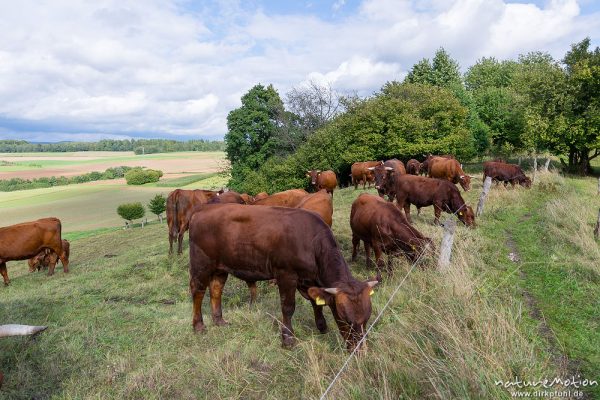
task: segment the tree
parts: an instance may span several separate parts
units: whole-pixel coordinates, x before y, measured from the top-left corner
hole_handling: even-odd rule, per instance
[[[163,173],[159,170],[148,169],[144,169],[136,167],[129,170],[124,175],[128,185],[142,185],[148,183],[154,182],[158,182]]]
[[[157,216],[161,223],[162,223],[162,213],[165,212],[166,208],[166,199],[163,194],[158,194],[153,198],[152,198],[148,205],[148,209],[154,214],[157,215]]]
[[[433,84],[433,69],[429,59],[424,58],[413,66],[406,76],[405,82],[408,83]]]
[[[453,59],[449,55],[444,48],[438,48],[431,63],[428,59],[424,58],[412,67],[405,79],[405,83],[416,83],[427,84],[450,88],[458,86],[462,86],[462,78],[458,63]]]
[[[133,203],[125,203],[118,206],[117,212],[121,217],[127,221],[126,226],[129,227],[134,219],[138,219],[144,217],[145,213],[145,209],[141,202],[137,202]]]

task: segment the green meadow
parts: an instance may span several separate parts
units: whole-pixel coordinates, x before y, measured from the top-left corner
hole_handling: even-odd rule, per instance
[[[50,216],[61,212],[71,245],[71,272],[65,275],[58,266],[56,276],[27,272],[26,262],[8,262],[11,286],[0,288],[0,322],[48,325],[48,330],[33,338],[12,338],[0,340],[0,368],[6,376],[0,396],[13,399],[48,398],[59,399],[92,398],[158,399],[163,398],[247,398],[252,399],[319,398],[348,356],[329,310],[325,312],[330,331],[322,336],[315,327],[310,304],[299,296],[293,321],[299,345],[290,350],[281,349],[278,323],[281,313],[276,287],[260,282],[258,302],[250,308],[246,284],[230,276],[223,295],[226,327],[215,327],[206,313],[207,333],[194,335],[191,326],[191,304],[189,296],[187,242],[183,256],[169,256],[166,224],[156,223],[128,230],[110,228],[121,224],[110,201],[123,202],[143,198],[172,188],[79,185],[70,192],[43,189],[39,192],[0,194],[0,209],[3,219],[18,211],[22,218],[45,209]],[[451,268],[443,274],[436,269],[434,256],[427,257],[422,266],[414,268],[404,259],[392,260],[393,269],[374,291],[372,322],[400,284],[400,288],[368,338],[368,353],[351,361],[327,397],[332,399],[397,398],[509,399],[512,393],[495,382],[499,380],[553,378],[579,374],[587,379],[600,379],[600,249],[591,232],[597,213],[597,179],[565,177],[552,173],[539,173],[533,189],[493,187],[475,230],[457,226]],[[351,256],[351,233],[348,220],[351,204],[362,190],[344,189],[335,191],[333,231],[347,260]],[[432,225],[433,211],[427,207],[418,218],[413,210],[415,225],[439,246],[443,228]],[[351,269],[362,280],[375,275],[375,271],[366,269],[363,250]],[[472,190],[464,194],[468,203],[475,206],[481,190],[481,179],[475,178]],[[585,390],[589,399],[600,396],[597,387]]]

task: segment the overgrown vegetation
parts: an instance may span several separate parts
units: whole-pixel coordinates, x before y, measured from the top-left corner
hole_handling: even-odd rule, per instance
[[[148,183],[158,182],[161,176],[163,176],[163,172],[159,170],[149,169],[145,169],[138,167],[134,167],[125,173],[125,178],[128,185],[142,185]]]
[[[0,153],[44,152],[65,152],[88,151],[133,151],[137,154],[145,154],[169,152],[190,151],[224,151],[224,142],[220,141],[196,140],[180,141],[161,139],[142,139],[120,140],[105,139],[98,142],[69,142],[47,143],[32,143],[22,140],[0,140]]]
[[[242,106],[230,112],[228,119],[228,132],[225,138],[227,156],[231,163],[231,188],[251,193],[268,192],[304,186],[303,171],[314,168],[333,169],[342,183],[346,181],[352,162],[396,157],[406,162],[410,158],[422,159],[428,153],[452,153],[462,162],[468,162],[476,156],[550,153],[558,156],[565,170],[582,174],[591,172],[590,161],[600,155],[600,48],[590,48],[590,39],[574,44],[560,63],[545,52],[533,52],[519,56],[518,60],[481,59],[462,76],[458,64],[443,48],[437,51],[432,61],[425,59],[414,65],[403,83],[387,82],[379,92],[367,98],[326,96],[334,90],[327,87],[298,88],[287,96],[288,104],[284,104],[273,86],[256,85],[242,97]],[[319,117],[305,110],[334,110]]]
[[[156,224],[143,229],[110,231],[89,238],[80,233],[72,237],[71,273],[52,276],[27,273],[27,262],[9,263],[12,285],[1,289],[5,307],[0,307],[0,320],[49,325],[49,329],[32,341],[26,337],[0,340],[0,369],[6,374],[3,394],[9,398],[55,397],[148,398],[193,398],[211,396],[221,398],[316,398],[321,394],[348,356],[329,312],[325,313],[331,331],[323,336],[315,329],[311,306],[299,295],[294,320],[299,345],[290,351],[281,348],[277,320],[281,316],[277,289],[261,282],[257,304],[249,309],[247,284],[231,276],[224,289],[224,316],[231,324],[224,328],[208,324],[207,334],[195,335],[191,329],[187,255],[175,259],[166,256],[167,240],[164,225]],[[428,269],[411,271],[407,260],[394,260],[394,273],[375,289],[372,322],[398,284],[408,275],[399,292],[370,336],[367,354],[350,362],[328,398],[459,398],[463,399],[510,398],[510,392],[494,383],[498,380],[570,377],[572,370],[555,360],[555,350],[539,331],[543,320],[556,335],[559,347],[586,378],[598,377],[598,321],[593,316],[600,300],[597,259],[600,255],[589,226],[593,210],[581,205],[593,198],[598,183],[592,179],[559,178],[554,174],[540,174],[532,190],[493,188],[475,231],[458,226],[451,270],[443,275],[433,268],[434,260],[427,261]],[[335,192],[333,230],[347,260],[351,256],[351,234],[348,222],[350,206],[360,191],[345,189]],[[433,214],[430,208],[414,219],[418,229],[440,243],[442,228],[431,225]],[[374,276],[374,271],[364,269],[364,251],[350,268],[361,279]],[[475,181],[473,190],[465,194],[468,203],[475,203],[482,185]],[[524,293],[534,298],[541,314],[536,317]],[[517,250],[522,261],[510,261],[508,253]],[[586,209],[574,218],[568,209]],[[514,249],[506,242],[512,234]],[[592,399],[598,392],[587,392]]]
[[[0,191],[7,192],[21,190],[44,188],[89,182],[101,180],[109,180],[123,178],[133,167],[123,166],[118,167],[112,167],[107,169],[103,172],[96,172],[96,171],[80,175],[68,177],[63,176],[57,177],[43,177],[31,179],[13,178],[6,180],[0,180]]]

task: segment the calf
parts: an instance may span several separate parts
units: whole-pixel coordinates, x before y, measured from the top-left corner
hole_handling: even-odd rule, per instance
[[[6,227],[0,228],[0,272],[6,285],[10,283],[7,272],[6,263],[8,261],[29,259],[34,257],[46,248],[51,250],[58,254],[63,266],[63,271],[67,274],[69,261],[68,254],[63,251],[61,236],[61,221],[57,218],[45,218],[34,221],[22,223]],[[49,271],[48,275],[55,273],[53,268]]]
[[[335,173],[331,170],[324,171],[316,170],[307,171],[307,175],[310,179],[311,183],[316,189],[318,191],[322,189],[326,189],[329,194],[333,195],[334,190],[337,186],[337,178]]]
[[[363,185],[363,191],[366,187],[367,182],[370,189],[372,181],[374,183],[374,177],[373,173],[368,169],[371,167],[375,167],[384,163],[380,161],[368,161],[364,162],[355,162],[351,167],[351,176],[352,184],[355,188],[355,191],[360,183],[364,184]]]
[[[471,176],[467,175],[462,169],[461,165],[457,160],[440,157],[433,157],[429,160],[428,169],[428,176],[431,178],[445,179],[455,184],[459,183],[465,192],[470,190],[470,186]]]
[[[375,181],[375,186],[380,197],[387,195],[390,202],[394,200],[394,181],[395,177],[406,173],[406,171],[403,163],[396,159],[391,159],[379,166],[367,168],[373,172]]]
[[[295,290],[310,301],[314,311],[316,325],[320,332],[326,332],[327,326],[322,310],[323,305],[329,306],[349,351],[353,350],[363,337],[371,312],[371,293],[376,281],[359,281],[354,278],[340,251],[330,228],[316,214],[304,210],[279,207],[250,207],[234,204],[205,205],[193,216],[190,225],[190,287],[193,300],[193,329],[198,332],[205,329],[202,314],[202,302],[207,287],[209,288],[213,322],[217,325],[226,325],[222,315],[221,299],[223,288],[229,274],[245,280],[267,280],[275,278],[280,293],[282,312],[282,342],[285,347],[293,345],[295,340],[291,321],[295,308]]]
[[[486,162],[484,165],[483,181],[488,175],[497,183],[503,182],[506,187],[509,182],[513,188],[517,183],[522,186],[527,188],[531,188],[531,179],[525,175],[520,166],[513,164],[509,164],[501,162]]]
[[[439,218],[442,211],[457,215],[458,219],[467,226],[471,227],[475,227],[475,217],[472,208],[466,205],[456,186],[447,180],[436,179],[410,175],[409,174],[400,176],[396,181],[396,199],[398,207],[404,209],[407,220],[412,223],[410,216],[410,205],[413,204],[419,208],[434,205],[435,218],[434,223],[439,225]]]
[[[48,268],[53,273],[57,263],[60,258],[55,252],[47,248],[42,251],[32,258],[28,260],[29,272],[33,272],[37,269],[39,272],[43,267],[44,269]],[[63,239],[62,244],[63,251],[68,260],[70,256],[70,244],[67,240]]]
[[[424,237],[420,232],[410,225],[401,211],[391,203],[385,201],[381,198],[364,192],[353,202],[350,217],[350,224],[352,231],[352,242],[353,246],[352,261],[355,261],[360,241],[364,241],[367,268],[371,267],[370,252],[372,246],[375,254],[378,271],[383,267],[382,253],[393,255],[403,254],[413,261],[429,247],[433,246],[431,239]]]

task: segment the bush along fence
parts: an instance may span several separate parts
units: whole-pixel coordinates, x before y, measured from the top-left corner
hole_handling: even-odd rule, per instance
[[[121,166],[119,167],[112,167],[107,169],[103,172],[94,171],[86,174],[69,177],[62,176],[56,177],[42,177],[29,180],[30,179],[15,178],[4,180],[0,180],[0,191],[7,192],[21,190],[25,190],[51,187],[82,183],[101,180],[107,180],[123,178],[128,171],[133,167]]]

